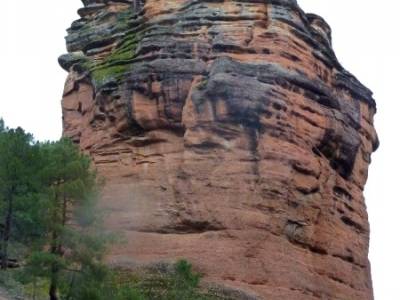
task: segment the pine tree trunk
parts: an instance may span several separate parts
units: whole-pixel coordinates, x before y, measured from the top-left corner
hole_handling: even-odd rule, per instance
[[[56,263],[54,263],[51,267],[50,286],[49,290],[49,294],[50,300],[58,300],[58,271],[59,273],[58,267]],[[59,255],[58,250],[58,243],[59,245],[57,229],[53,228],[51,235],[51,242],[50,253],[54,255]],[[52,208],[54,209],[53,214],[53,220],[54,224],[57,224],[58,220],[57,215],[57,208]],[[55,198],[55,203],[57,203],[59,198],[57,193],[56,191]]]
[[[50,300],[58,300],[57,292],[58,288],[58,268],[57,266],[54,262],[51,268],[50,286],[49,291],[49,294]],[[57,255],[57,233],[53,230],[52,237],[52,243],[50,251],[53,254]]]
[[[58,276],[59,271],[57,267],[58,266],[53,265],[52,270],[50,286],[49,292],[50,300],[58,300],[57,289],[58,291]],[[56,232],[57,231],[53,231],[52,236],[52,242],[51,253],[60,257],[62,257],[63,256],[62,245],[60,241],[58,241],[58,236]],[[66,221],[67,203],[67,199],[65,193],[64,193],[62,206],[61,219],[61,224],[64,229]],[[58,196],[55,197],[58,198]]]
[[[12,223],[13,203],[12,195],[9,195],[7,201],[7,206],[8,204],[7,210],[4,229],[3,238],[1,265],[2,270],[3,269],[7,269],[8,267],[8,246],[9,242]]]
[[[54,274],[52,274],[50,286],[49,293],[50,300],[58,300],[57,291],[57,278],[56,280],[57,272],[51,272]]]

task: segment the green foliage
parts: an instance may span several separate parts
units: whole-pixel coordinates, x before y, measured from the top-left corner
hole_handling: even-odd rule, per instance
[[[42,238],[37,240],[36,246],[29,258],[25,271],[36,277],[50,281],[49,293],[53,299],[58,299],[58,291],[66,284],[65,279],[70,272],[78,272],[87,265],[95,264],[101,260],[105,249],[103,243],[105,239],[98,239],[96,231],[92,225],[96,219],[92,216],[87,216],[80,214],[80,218],[86,220],[77,226],[73,226],[72,220],[81,220],[74,217],[74,212],[85,206],[84,212],[89,212],[88,206],[95,204],[96,194],[96,174],[91,170],[89,158],[81,153],[77,147],[69,139],[62,139],[58,142],[42,144],[40,148],[43,166],[38,174],[41,184],[40,197],[44,202],[41,221],[43,231]]]
[[[20,128],[14,129],[8,129],[4,127],[4,123],[1,121],[0,128],[0,154],[0,197],[3,199],[10,197],[24,194],[33,183],[31,180],[34,170],[33,165],[27,164],[35,159],[35,148],[32,144],[33,140],[32,136]]]
[[[78,271],[65,272],[60,280],[60,299],[67,300],[153,300],[208,300],[229,299],[231,298],[220,298],[199,288],[200,275],[193,272],[191,266],[187,261],[181,260],[172,266],[135,271],[118,269],[112,269],[101,263],[86,265]],[[13,277],[24,283],[23,287],[26,295],[35,295],[36,299],[45,299],[47,295],[46,293],[49,287],[49,280],[43,280],[35,270],[28,272],[26,270]],[[9,281],[8,287],[18,287],[18,283],[9,277]],[[47,260],[51,263],[52,257],[40,257],[40,261]]]
[[[35,143],[32,136],[20,128],[8,129],[0,118],[0,222],[3,222],[1,237],[1,256],[16,258],[20,267],[12,270],[0,271],[0,285],[7,288],[14,295],[27,298],[61,300],[188,300],[211,300],[217,298],[204,292],[199,288],[200,276],[192,271],[192,267],[186,260],[179,261],[175,265],[149,269],[134,272],[130,270],[112,269],[103,263],[108,244],[116,240],[102,228],[101,213],[97,208],[98,179],[91,167],[90,159],[79,151],[78,147],[66,138],[56,142]]]
[[[190,264],[186,260],[181,260],[176,263],[171,270],[151,270],[143,271],[138,274],[128,270],[114,270],[103,267],[100,271],[96,268],[92,269],[87,269],[84,273],[78,274],[79,278],[74,285],[71,294],[71,299],[78,300],[84,300],[88,299],[95,300],[151,300],[155,299],[160,300],[212,300],[216,298],[202,291],[199,287],[200,275],[193,272]]]
[[[21,128],[13,129],[7,129],[1,121],[0,138],[0,222],[3,222],[1,236],[1,255],[3,269],[10,265],[10,249],[15,250],[11,262],[16,265],[23,261],[24,267],[18,274],[19,279],[27,285],[34,285],[38,282],[47,282],[54,299],[59,299],[57,294],[66,284],[65,280],[71,272],[79,272],[83,269],[100,263],[106,250],[108,234],[99,234],[104,231],[98,227],[101,223],[96,215],[97,183],[96,174],[92,171],[90,159],[79,151],[78,147],[69,140],[65,139],[50,143],[34,143],[31,135],[24,132]]]
[[[0,270],[0,285],[2,289],[3,290],[7,291],[7,295],[11,297],[11,299],[24,299],[24,286],[18,279],[17,270],[13,270],[11,269],[6,271],[4,270]]]
[[[152,276],[140,284],[142,290],[147,299],[173,300],[177,299],[198,300],[203,300],[214,299],[212,296],[208,295],[199,289],[200,275],[193,272],[191,264],[184,260],[180,260],[175,264],[172,272],[168,274]]]
[[[6,128],[1,120],[0,129],[0,207],[1,241],[1,265],[3,269],[8,267],[10,243],[17,241],[22,237],[15,232],[20,224],[19,219],[15,219],[16,215],[23,214],[23,206],[32,203],[34,194],[38,187],[38,182],[35,176],[38,166],[37,161],[39,153],[38,144],[34,144],[32,135],[28,134],[22,128],[12,129]]]

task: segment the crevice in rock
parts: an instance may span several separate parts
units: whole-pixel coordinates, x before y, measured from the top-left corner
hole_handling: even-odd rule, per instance
[[[321,255],[326,255],[328,254],[327,250],[326,250],[319,246],[315,244],[311,244],[307,242],[306,243],[307,239],[305,235],[304,228],[306,225],[302,223],[296,221],[288,220],[284,230],[286,236],[291,243],[301,247],[302,248],[310,251],[316,254]]]
[[[348,191],[341,187],[337,186],[336,185],[333,189],[334,194],[340,198],[346,201],[352,201],[352,197],[350,193]]]
[[[132,228],[133,231],[153,233],[166,234],[201,234],[209,232],[214,232],[223,231],[227,229],[220,224],[216,223],[212,223],[208,221],[203,221],[195,220],[186,219],[170,225],[154,229],[145,229]]]
[[[358,263],[353,259],[355,258],[349,255],[336,254],[332,254],[332,257],[334,257],[346,262],[354,265],[361,268],[365,268],[365,266]]]
[[[353,285],[346,282],[340,278],[336,276],[332,275],[328,275],[327,277],[332,280],[341,284],[345,285],[350,288],[352,289],[356,289],[355,288]]]
[[[354,228],[357,232],[363,233],[367,232],[366,231],[361,225],[350,218],[351,217],[346,216],[342,216],[341,219],[342,222],[347,225]]]

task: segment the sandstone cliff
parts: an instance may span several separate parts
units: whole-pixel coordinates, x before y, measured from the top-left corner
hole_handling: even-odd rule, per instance
[[[340,65],[331,47],[331,28],[321,17],[303,12],[294,0],[83,0],[85,6],[78,11],[81,18],[73,23],[66,38],[68,53],[59,58],[60,65],[69,72],[62,101],[64,132],[92,156],[99,171],[107,180],[102,200],[103,206],[110,212],[107,218],[108,227],[124,231],[128,242],[115,248],[110,258],[115,263],[130,265],[187,258],[204,274],[207,281],[242,290],[261,299],[319,299],[364,300],[373,299],[368,257],[369,226],[363,195],[370,155],[379,146],[372,119],[376,111],[372,93]]]

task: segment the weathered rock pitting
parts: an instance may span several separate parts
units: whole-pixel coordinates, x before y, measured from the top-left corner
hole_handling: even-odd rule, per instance
[[[124,231],[128,242],[115,248],[110,258],[115,263],[128,264],[134,262],[145,263],[184,257],[193,262],[209,281],[241,289],[262,299],[373,299],[368,256],[369,226],[363,195],[371,153],[379,146],[372,118],[376,111],[372,93],[340,65],[331,47],[331,29],[321,17],[303,12],[294,0],[207,1],[203,0],[85,1],[79,12],[81,18],[72,24],[67,37],[68,54],[59,57],[60,65],[69,72],[62,101],[64,132],[92,156],[99,171],[107,180],[102,201],[104,207],[110,210],[107,220],[108,227]]]

